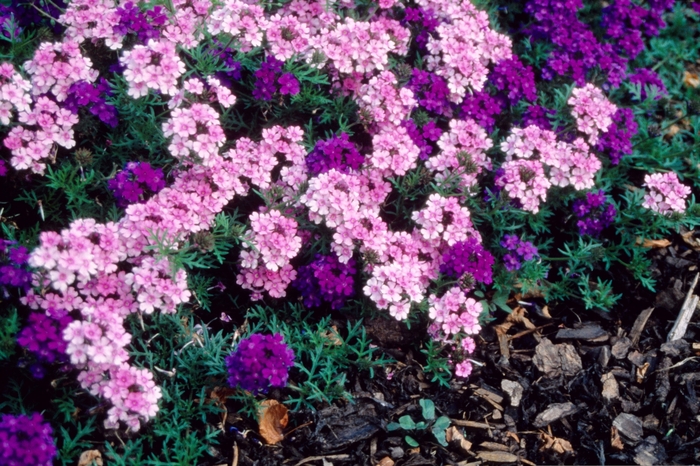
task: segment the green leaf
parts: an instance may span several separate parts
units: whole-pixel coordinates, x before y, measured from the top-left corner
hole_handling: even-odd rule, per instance
[[[433,426],[433,430],[437,429],[441,430],[445,430],[449,427],[451,423],[450,419],[446,416],[440,416],[435,422]]]
[[[411,417],[407,415],[405,415],[400,418],[399,419],[399,423],[401,427],[405,430],[412,430],[416,428],[416,424],[415,423]]]
[[[398,423],[394,422],[390,422],[392,423],[387,424],[386,429],[388,431],[392,431],[400,429],[401,427]]]
[[[418,421],[420,422],[416,423],[415,429],[418,430],[422,430],[426,429],[427,425],[428,424],[424,421]]]
[[[422,409],[422,414],[424,419],[429,420],[433,420],[435,417],[435,407],[433,401],[429,399],[420,399],[419,403]]]
[[[419,445],[419,443],[414,439],[410,436],[406,435],[408,436],[405,436],[405,440],[408,445],[412,447],[418,447]]]
[[[444,430],[440,430],[433,428],[432,432],[439,444],[446,447],[448,444],[446,440],[446,431]]]

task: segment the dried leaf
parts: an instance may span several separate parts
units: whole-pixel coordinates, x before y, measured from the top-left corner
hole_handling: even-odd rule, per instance
[[[449,443],[455,443],[459,448],[465,452],[471,450],[472,443],[464,438],[463,434],[460,432],[458,428],[454,426],[450,426],[446,431],[446,441]]]
[[[550,450],[555,453],[560,454],[569,453],[573,453],[573,449],[571,443],[564,439],[553,436],[544,431],[540,431],[539,439],[543,443],[539,450],[542,451],[546,450]]]
[[[220,387],[216,386],[209,394],[209,399],[214,402],[218,406],[223,406],[229,397],[236,393],[237,390],[229,387]]]
[[[258,414],[259,428],[259,433],[267,444],[275,444],[283,440],[284,436],[283,432],[288,423],[288,408],[275,400],[264,400],[261,404]]]
[[[101,454],[99,450],[89,450],[81,453],[80,458],[79,456],[78,466],[102,466],[103,464],[102,458]]]
[[[343,341],[338,332],[337,326],[331,326],[332,331],[325,331],[320,334],[326,339],[328,344],[336,346],[339,346],[343,344]]]
[[[636,373],[636,380],[638,384],[639,384],[643,383],[646,373],[650,366],[649,362],[645,362],[642,366],[637,368]]]
[[[611,447],[617,450],[622,451],[624,448],[622,441],[617,428],[613,426],[611,429]]]
[[[387,456],[383,458],[377,463],[377,466],[392,466],[396,463],[388,456]]]
[[[686,86],[696,88],[700,85],[700,78],[697,74],[693,72],[685,71],[683,81]]]
[[[683,241],[695,250],[700,252],[700,238],[695,236],[696,230],[689,231],[680,233]]]
[[[636,244],[641,246],[645,248],[651,248],[655,249],[660,248],[665,248],[671,245],[671,241],[667,239],[661,239],[657,240],[645,239],[642,241],[641,237],[636,238]]]

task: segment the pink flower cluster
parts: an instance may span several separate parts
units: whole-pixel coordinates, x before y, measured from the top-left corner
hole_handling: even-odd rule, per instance
[[[452,335],[462,332],[469,334],[477,334],[482,329],[477,319],[483,310],[481,304],[472,298],[468,298],[463,291],[458,287],[452,287],[440,298],[433,294],[428,298],[429,308],[429,316],[436,322],[440,324],[445,335]]]
[[[575,117],[578,130],[588,135],[590,144],[595,145],[598,140],[598,135],[602,132],[606,132],[613,122],[612,117],[618,110],[616,106],[608,100],[600,89],[589,83],[584,88],[577,88],[572,91],[572,95],[567,103],[573,107],[571,113]]]
[[[299,21],[295,15],[288,14],[284,16],[277,14],[269,18],[265,30],[265,34],[271,54],[277,59],[281,61],[285,61],[291,58],[296,54],[300,55],[306,52],[309,46],[310,34],[309,26],[305,23]]]
[[[476,178],[483,168],[491,169],[492,165],[485,152],[492,147],[493,143],[488,137],[485,130],[472,119],[459,120],[454,119],[449,122],[450,130],[443,133],[437,142],[440,151],[426,161],[425,166],[430,170],[438,173],[435,180],[440,181],[455,173],[461,174],[461,186],[468,188],[476,184]],[[465,170],[467,162],[473,164],[474,170]]]
[[[644,179],[645,186],[649,188],[649,192],[645,194],[643,203],[642,205],[646,208],[663,215],[667,215],[676,212],[684,212],[686,209],[686,198],[691,192],[690,187],[682,184],[674,172],[662,173],[647,174]]]
[[[405,175],[407,171],[417,167],[416,163],[420,155],[420,149],[411,138],[406,129],[402,126],[392,126],[388,125],[381,129],[379,133],[374,135],[372,139],[373,149],[371,153],[366,159],[365,163],[384,177],[399,176]]]
[[[158,90],[164,94],[174,96],[178,91],[178,79],[185,71],[185,65],[178,56],[175,43],[165,39],[157,40],[150,39],[147,45],[135,45],[132,50],[123,52],[119,62],[126,68],[123,75],[129,85],[128,95],[137,98],[147,95],[150,89]]]
[[[163,36],[174,44],[177,44],[187,49],[191,49],[197,46],[204,37],[202,30],[208,17],[212,4],[211,0],[172,0],[172,6],[174,13],[169,15],[170,24],[166,25]]]
[[[487,13],[476,9],[468,0],[421,0],[416,2],[425,9],[429,8],[438,13],[439,17],[445,19],[436,29],[437,35],[429,38],[427,48],[430,54],[426,59],[427,69],[446,79],[450,92],[450,100],[455,103],[461,102],[469,88],[475,91],[482,90],[488,74],[488,64],[511,58],[511,41],[507,36],[499,34],[490,28],[489,21]]]
[[[120,18],[114,0],[73,0],[68,5],[65,11],[60,17],[60,21],[66,28],[64,35],[66,39],[81,43],[87,39],[104,39],[107,46],[112,49],[118,49],[122,47],[123,36],[115,32],[115,26],[119,25]]]
[[[242,0],[225,0],[219,8],[214,9],[208,19],[206,25],[210,34],[215,35],[223,33],[231,35],[236,41],[237,48],[242,52],[248,52],[254,48],[262,46],[263,34],[266,24],[265,13],[262,7]]]
[[[572,143],[558,141],[554,132],[531,125],[524,129],[513,128],[510,135],[501,144],[501,148],[506,155],[506,161],[501,168],[507,173],[497,181],[500,187],[505,187],[506,191],[512,199],[519,199],[523,204],[523,209],[536,213],[539,209],[539,202],[546,200],[546,191],[552,185],[563,187],[571,185],[578,190],[593,188],[595,174],[602,166],[600,160],[590,151],[590,147],[582,138],[578,138]],[[549,177],[545,177],[544,166],[548,166]],[[522,160],[513,160],[514,156]]]
[[[29,112],[32,101],[29,91],[32,89],[32,84],[21,76],[10,63],[2,63],[0,66],[0,122],[4,125],[9,125],[12,117],[12,108],[19,112]]]
[[[170,118],[163,125],[163,135],[172,138],[169,150],[172,156],[184,162],[191,163],[195,162],[208,167],[214,163],[213,159],[218,156],[218,151],[225,141],[225,136],[219,122],[219,115],[213,108],[206,104],[194,103],[188,108],[176,108],[172,110]],[[196,90],[196,83],[188,80],[188,87]]]
[[[479,233],[473,226],[468,209],[459,205],[458,197],[443,197],[439,194],[435,193],[430,195],[425,208],[412,214],[412,218],[420,227],[420,234],[425,240],[451,246],[458,242],[464,241],[472,237],[482,240]]]
[[[266,268],[273,271],[277,271],[289,263],[291,259],[295,257],[301,247],[301,239],[297,234],[298,224],[294,219],[284,216],[277,209],[272,211],[260,213],[254,212],[249,217],[252,234],[247,239],[256,249],[244,255],[246,251],[242,251],[242,267],[251,269],[258,267],[258,261],[261,257]]]

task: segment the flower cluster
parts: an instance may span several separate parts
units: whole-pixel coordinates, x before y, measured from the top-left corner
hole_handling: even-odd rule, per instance
[[[124,169],[117,173],[113,178],[108,181],[108,187],[113,193],[117,201],[117,204],[123,207],[129,204],[139,202],[147,189],[154,193],[158,192],[165,187],[165,181],[162,169],[159,168],[155,169],[147,162],[129,162]]]
[[[269,45],[271,54],[278,60],[284,61],[289,59],[296,54],[301,54],[308,50],[310,38],[310,30],[308,24],[304,22],[300,22],[296,16],[292,14],[288,14],[283,16],[276,14],[269,18],[265,30],[265,36]]]
[[[258,265],[260,257],[266,268],[272,271],[276,271],[288,264],[291,259],[295,257],[301,247],[301,239],[297,234],[298,223],[292,218],[286,217],[276,210],[261,213],[253,212],[249,217],[252,234],[248,240],[256,247],[252,252],[241,251],[242,268],[255,269]]]
[[[35,413],[30,416],[5,414],[0,417],[0,463],[4,465],[24,465],[51,466],[58,453],[52,436],[53,432],[51,426],[45,422],[41,414]]]
[[[668,92],[663,82],[658,75],[658,74],[651,70],[643,68],[640,68],[633,74],[629,76],[629,83],[640,86],[640,97],[645,100],[647,96],[647,88],[655,88],[656,95],[655,99],[660,99],[663,95],[667,95]]]
[[[117,110],[113,105],[107,104],[103,95],[106,94],[111,94],[107,81],[102,77],[98,84],[82,81],[75,83],[69,88],[67,97],[64,106],[76,114],[77,114],[80,107],[88,107],[90,113],[96,116],[103,122],[113,128],[118,125]]]
[[[600,89],[589,83],[585,87],[574,89],[568,103],[573,107],[571,112],[576,120],[578,130],[588,135],[590,144],[596,145],[599,133],[605,133],[612,122],[612,116],[618,111],[617,107],[606,98]]]
[[[67,360],[66,355],[67,344],[63,337],[63,332],[73,320],[66,311],[51,309],[47,314],[39,313],[33,313],[29,315],[28,323],[17,336],[17,342],[33,354],[38,362],[30,367],[33,376],[38,379],[44,376],[43,364],[51,364],[57,361]]]
[[[597,149],[608,154],[613,165],[617,165],[624,155],[632,153],[632,146],[631,139],[637,134],[638,128],[633,111],[628,108],[620,108],[615,114],[612,119],[614,123],[609,127],[607,132],[601,135],[596,146]]]
[[[306,164],[311,175],[316,175],[327,172],[332,169],[346,173],[350,170],[358,170],[364,161],[364,157],[357,149],[355,145],[350,141],[347,133],[344,132],[339,135],[326,140],[320,140],[315,144],[314,148],[306,157]]]
[[[27,264],[29,256],[27,248],[14,241],[0,239],[0,286],[8,286],[25,288],[25,292],[29,287],[32,277],[31,273],[27,268]]]
[[[412,90],[418,103],[428,111],[448,118],[452,116],[452,109],[450,99],[450,91],[444,78],[436,74],[414,68],[412,71],[412,76],[406,87]]]
[[[500,244],[504,248],[509,251],[503,258],[505,268],[510,271],[519,270],[522,264],[521,261],[529,261],[535,259],[538,255],[537,249],[531,242],[522,240],[518,236],[509,234],[504,236]]]
[[[496,116],[500,115],[505,107],[505,103],[501,96],[493,96],[485,91],[478,91],[470,95],[466,95],[460,107],[461,114],[461,118],[475,120],[478,124],[489,132],[493,131]]]
[[[0,122],[4,125],[9,125],[12,117],[12,110],[13,108],[20,112],[29,112],[31,107],[32,99],[29,92],[32,88],[32,84],[21,76],[10,63],[2,63],[0,66]]]
[[[293,283],[294,287],[300,291],[303,297],[305,306],[310,307],[318,307],[323,302],[329,303],[332,309],[340,309],[348,298],[354,296],[354,282],[353,277],[356,272],[355,262],[352,258],[346,263],[341,263],[336,254],[324,255],[317,254],[313,262],[299,268],[297,277]]]
[[[432,120],[427,122],[420,129],[413,119],[402,121],[402,125],[406,130],[413,143],[419,148],[420,151],[419,160],[426,160],[434,150],[433,145],[427,141],[435,142],[439,139],[443,132]]]
[[[194,103],[188,108],[181,107],[173,109],[169,118],[163,125],[163,133],[166,138],[172,136],[171,143],[168,148],[172,156],[189,163],[198,162],[205,166],[211,166],[217,160],[219,148],[225,143],[225,135],[219,121],[219,114],[208,104]]]
[[[440,272],[448,276],[460,279],[460,285],[464,291],[469,291],[473,286],[475,281],[487,284],[492,284],[492,269],[494,262],[494,257],[474,238],[468,238],[467,240],[458,242],[451,246],[448,251],[444,253],[442,258],[443,262],[440,266]]]
[[[512,106],[517,104],[520,100],[524,98],[530,101],[537,101],[537,93],[535,81],[535,76],[532,67],[524,65],[519,58],[514,56],[513,58],[503,60],[497,63],[489,79],[499,91],[506,91],[506,96]]]
[[[586,198],[576,200],[573,205],[573,210],[578,218],[577,224],[581,235],[589,235],[595,237],[599,236],[603,229],[611,225],[615,218],[617,211],[613,204],[606,202],[605,194],[603,190],[586,193]]]
[[[434,32],[439,23],[438,19],[433,10],[429,8],[412,8],[408,7],[404,9],[405,15],[402,23],[409,22],[419,25],[419,32],[415,38],[415,42],[420,50],[425,51],[430,33]]]
[[[285,387],[288,379],[288,371],[293,365],[295,357],[294,353],[284,341],[281,334],[268,335],[258,334],[252,334],[248,338],[241,340],[236,348],[226,359],[226,363],[229,376],[228,382],[231,387],[237,387],[255,393],[266,393],[272,387]]]
[[[665,215],[675,212],[684,212],[686,208],[686,198],[691,192],[690,187],[683,185],[679,180],[677,175],[671,171],[667,173],[659,173],[649,174],[645,176],[644,181],[649,190],[644,196],[644,200],[642,205],[646,208],[659,213]]]
[[[404,87],[399,89],[396,77],[391,71],[383,71],[377,75],[372,77],[367,84],[361,86],[357,93],[357,98],[361,116],[364,120],[375,125],[375,131],[387,126],[399,126],[403,120],[408,118],[416,103],[413,93],[410,89]]]
[[[262,45],[264,26],[265,28],[265,13],[262,7],[242,0],[226,0],[221,7],[214,10],[207,22],[207,28],[210,34],[214,36],[222,33],[222,32],[230,35],[237,40],[239,50],[244,53]]]
[[[475,334],[479,332],[481,328],[478,319],[483,310],[481,303],[467,297],[464,290],[459,287],[452,287],[441,297],[431,294],[428,299],[429,307],[429,316],[437,323],[441,325],[443,331],[447,336],[461,332],[468,334]]]
[[[129,1],[116,9],[119,19],[119,23],[112,29],[121,36],[125,36],[130,33],[135,34],[140,42],[144,44],[151,39],[157,39],[161,36],[158,28],[166,24],[167,20],[163,7],[159,5],[152,7],[154,8],[143,13],[134,2]]]
[[[553,129],[548,117],[550,115],[555,115],[557,110],[547,109],[538,105],[532,105],[528,107],[523,116],[522,127],[527,127],[533,125],[545,130],[551,130]]]
[[[540,202],[546,201],[547,191],[552,184],[545,175],[542,163],[538,160],[524,160],[520,159],[506,161],[501,167],[502,175],[495,179],[495,183],[496,187],[504,189],[510,198],[517,200],[520,204],[522,209],[534,213],[538,213]]]
[[[253,97],[260,100],[269,101],[278,92],[282,95],[294,95],[298,94],[300,90],[299,83],[292,73],[282,73],[283,62],[280,61],[273,57],[268,57],[261,64],[260,68],[254,73],[256,79],[253,92]]]
[[[156,40],[152,39],[145,45],[135,45],[133,49],[122,53],[119,63],[126,68],[122,74],[129,84],[128,95],[137,98],[147,95],[150,88],[171,96],[176,94],[178,90],[178,79],[185,71],[185,65],[178,55],[175,43],[165,39]]]
[[[447,246],[452,246],[461,241],[468,241],[471,237],[481,240],[479,233],[473,226],[468,209],[459,205],[457,197],[443,197],[436,193],[430,195],[424,209],[413,213],[412,218],[420,227],[420,234],[425,240],[430,241],[444,242]]]

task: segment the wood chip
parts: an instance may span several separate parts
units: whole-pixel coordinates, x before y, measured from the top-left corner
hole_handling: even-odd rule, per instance
[[[697,73],[692,72],[685,70],[687,71],[684,71],[683,83],[687,86],[689,87],[696,88],[700,85],[700,78]]]
[[[461,450],[465,453],[470,452],[472,447],[472,443],[466,439],[458,428],[454,426],[450,426],[446,431],[446,441],[457,446]]]
[[[671,240],[665,239],[660,239],[656,240],[648,239],[644,239],[643,242],[641,237],[637,237],[636,242],[637,245],[640,245],[645,248],[651,248],[655,249],[662,248],[666,248],[672,244]]]
[[[684,338],[689,323],[698,305],[700,298],[694,292],[700,276],[700,273],[696,273],[685,299],[678,317],[673,327],[669,333],[667,341],[671,341]]]
[[[624,449],[624,445],[620,436],[618,430],[615,426],[611,426],[611,447],[617,450],[621,451]]]
[[[575,413],[579,410],[574,404],[570,402],[564,403],[552,403],[542,412],[537,415],[533,423],[534,426],[539,428],[544,427],[555,421]]]
[[[536,353],[533,358],[533,362],[538,369],[547,377],[554,378],[563,375],[572,377],[582,370],[582,362],[580,357],[573,346],[569,344],[559,344],[555,345],[549,340],[544,337],[535,349]]]
[[[629,337],[632,342],[632,346],[636,346],[638,342],[642,332],[650,316],[654,309],[654,307],[650,307],[642,311],[639,315],[635,321],[632,329],[630,332]]]
[[[501,387],[504,392],[509,396],[511,406],[516,407],[520,404],[523,394],[524,390],[522,386],[517,382],[505,379],[501,380]]]
[[[623,437],[631,443],[636,444],[642,440],[643,428],[642,420],[638,417],[632,414],[626,413],[621,413],[613,420],[613,425]]]
[[[509,452],[510,450],[508,446],[501,444],[493,442],[485,441],[480,444],[479,447],[492,451],[502,451]]]
[[[396,463],[388,456],[384,456],[377,464],[377,466],[392,466]]]
[[[573,453],[573,448],[570,442],[564,439],[555,437],[549,433],[541,431],[539,435],[540,442],[543,443],[539,449],[541,451],[548,450],[558,454]]]
[[[619,385],[612,373],[607,373],[602,375],[601,380],[603,384],[602,393],[603,399],[604,397],[606,401],[610,402],[619,398]]]
[[[586,322],[573,327],[573,329],[565,328],[558,331],[555,337],[557,339],[574,339],[601,342],[607,341],[609,337],[606,331],[601,328],[599,324],[592,322]]]
[[[508,452],[496,451],[482,451],[476,453],[477,457],[484,461],[496,462],[501,463],[513,463],[518,460],[518,456],[514,454]]]
[[[506,425],[501,423],[486,423],[466,420],[454,419],[450,419],[451,423],[457,426],[474,428],[487,429],[502,429],[506,427]]]

